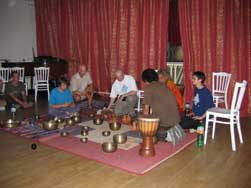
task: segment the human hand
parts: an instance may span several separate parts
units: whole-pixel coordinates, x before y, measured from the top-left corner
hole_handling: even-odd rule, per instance
[[[26,102],[25,101],[22,105],[23,108],[28,108],[32,106]]]
[[[204,118],[201,116],[194,116],[193,119],[196,120],[202,120]]]
[[[70,106],[71,107],[75,107],[75,103],[70,103],[69,107]]]
[[[120,95],[118,99],[120,102],[124,100],[125,96],[124,95]]]
[[[71,103],[65,102],[66,103],[62,104],[62,107],[69,107]]]
[[[192,112],[191,112],[186,116],[190,117],[194,117],[196,115]]]

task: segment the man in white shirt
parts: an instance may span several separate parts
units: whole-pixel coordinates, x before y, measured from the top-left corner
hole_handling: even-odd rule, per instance
[[[93,91],[92,80],[90,74],[87,70],[87,69],[86,65],[81,64],[78,68],[78,72],[72,76],[70,83],[70,90],[72,91],[75,102],[78,102],[87,98],[89,106],[91,106],[92,101],[93,97]]]
[[[111,92],[110,95],[110,102],[108,106],[108,110],[109,109],[114,105],[114,111],[116,115],[124,115],[130,113],[130,114],[134,114],[134,108],[137,102],[137,88],[135,80],[132,76],[128,75],[126,75],[120,70],[115,71],[116,79],[112,86]]]

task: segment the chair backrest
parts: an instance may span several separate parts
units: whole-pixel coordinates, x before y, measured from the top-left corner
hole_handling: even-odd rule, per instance
[[[0,79],[1,79],[3,83],[7,83],[9,80],[9,68],[0,68]]]
[[[24,67],[10,67],[9,70],[10,76],[12,72],[17,72],[19,75],[19,81],[24,82],[25,79],[24,74],[24,70],[25,72]],[[10,77],[11,79],[11,76]]]
[[[36,67],[34,68],[35,80],[37,83],[42,82],[48,82],[49,80],[49,76],[50,68],[48,67]]]
[[[247,81],[245,80],[244,79],[242,83],[236,82],[235,84],[233,96],[231,106],[231,113],[234,113],[240,110],[240,109],[242,102],[245,92],[247,84]]]
[[[212,92],[214,96],[214,93],[222,93],[227,94],[230,81],[231,75],[230,73],[222,72],[213,72],[212,83]]]
[[[137,93],[138,98],[142,98],[140,99],[144,98],[144,91],[142,90],[138,90]]]

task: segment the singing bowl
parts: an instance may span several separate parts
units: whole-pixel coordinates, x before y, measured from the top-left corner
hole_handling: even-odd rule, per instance
[[[112,133],[109,131],[103,131],[102,134],[104,136],[108,136]]]
[[[56,116],[54,117],[54,121],[56,121],[58,123],[63,123],[64,121],[64,119]]]
[[[90,118],[94,118],[95,114],[92,113],[90,114],[89,115]]]
[[[88,135],[88,131],[86,130],[82,130],[81,133],[82,136],[87,136]]]
[[[64,121],[66,121],[66,125],[72,126],[76,123],[75,122],[72,118],[69,118]]]
[[[58,123],[57,122],[53,120],[48,120],[50,121],[44,121],[43,124],[43,128],[47,130],[56,130],[58,127]]]
[[[116,151],[117,149],[117,144],[113,142],[106,142],[102,144],[102,150],[107,153],[111,153]]]
[[[89,126],[83,126],[82,129],[83,130],[89,131]]]
[[[109,123],[109,125],[110,129],[114,131],[119,130],[120,130],[121,126],[121,123],[117,122],[113,122]]]
[[[103,119],[98,117],[97,117],[93,119],[93,123],[96,125],[101,125],[103,123]]]
[[[80,116],[79,112],[73,112],[75,113],[70,113],[70,115],[71,117],[76,116]]]
[[[81,121],[81,117],[79,116],[73,116],[72,118],[75,123],[79,123]]]
[[[127,136],[122,134],[117,134],[113,136],[113,139],[114,143],[120,144],[124,144],[127,140]]]
[[[88,142],[88,138],[86,137],[82,138],[80,138],[80,140],[83,144],[84,143]]]
[[[65,137],[69,135],[69,132],[63,131],[65,132],[61,132],[60,135],[63,137]]]
[[[8,119],[8,120],[2,122],[4,127],[12,128],[17,127],[19,126],[21,122],[17,120]]]

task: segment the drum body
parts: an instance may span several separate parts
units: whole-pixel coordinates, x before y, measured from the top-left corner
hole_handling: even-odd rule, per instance
[[[139,150],[139,155],[144,156],[155,156],[155,153],[153,141],[153,135],[154,137],[156,133],[159,126],[159,122],[160,120],[159,118],[147,117],[142,117],[138,118],[138,123],[139,129],[141,132],[143,136],[143,140],[140,151]]]

